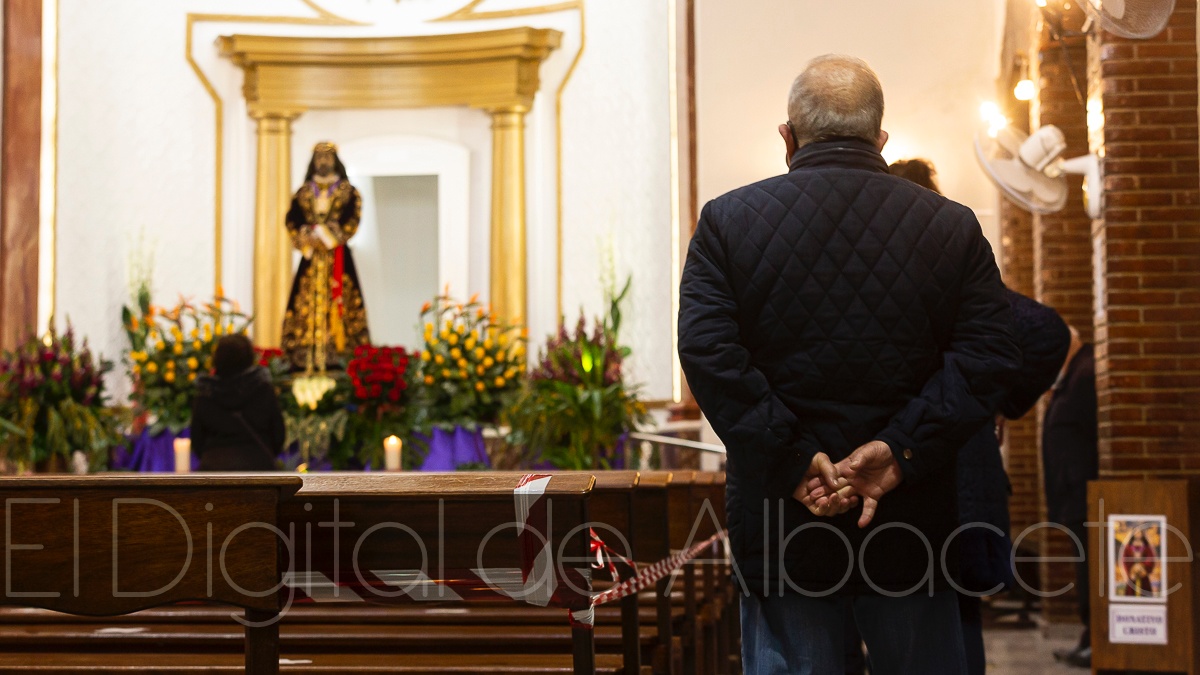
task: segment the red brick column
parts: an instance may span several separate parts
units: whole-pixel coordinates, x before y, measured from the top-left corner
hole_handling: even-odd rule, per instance
[[[1040,434],[1036,410],[1019,420],[1007,422],[1005,430],[1003,452],[1006,467],[1013,490],[1010,500],[1011,531],[1013,537],[1041,520],[1039,513],[1041,496],[1038,444]],[[1000,209],[1001,239],[1000,259],[1004,282],[1011,290],[1034,297],[1034,269],[1033,220],[1030,213],[1001,198]],[[1037,538],[1023,544],[1032,551],[1038,551]]]
[[[1082,178],[1068,176],[1069,193],[1066,206],[1060,212],[1033,217],[1036,299],[1056,310],[1067,323],[1077,328],[1085,341],[1091,341],[1093,333],[1093,286],[1091,220],[1084,209]],[[1032,113],[1034,128],[1053,124],[1063,131],[1067,145],[1064,157],[1073,157],[1089,153],[1086,107],[1085,103],[1088,61],[1086,38],[1080,37],[1055,38],[1046,29],[1038,37],[1036,68],[1040,89]],[[1076,623],[1078,614],[1074,593],[1043,598],[1043,617],[1050,623]],[[1040,553],[1044,559],[1064,559],[1075,555],[1074,543],[1063,531],[1045,528],[1040,539]],[[1074,581],[1074,565],[1068,562],[1041,562],[1042,590],[1052,591],[1066,587]],[[1076,5],[1062,17],[1066,29],[1079,29],[1085,18],[1080,7]],[[1039,483],[1039,523],[1047,517],[1042,491]],[[1040,432],[1044,405],[1037,410],[1040,473]]]
[[[1200,205],[1200,148],[1197,143],[1197,87],[1196,0],[1180,0],[1167,29],[1151,40],[1127,40],[1103,32],[1093,38],[1094,53],[1088,77],[1092,99],[1103,106],[1094,115],[1092,141],[1095,150],[1102,152],[1106,195],[1101,219],[1094,223],[1093,238],[1097,267],[1096,361],[1099,404],[1100,468],[1101,476],[1165,477],[1200,473]]]

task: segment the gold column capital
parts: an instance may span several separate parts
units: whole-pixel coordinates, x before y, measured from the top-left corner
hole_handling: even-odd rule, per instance
[[[285,120],[289,122],[293,121],[301,115],[303,111],[295,110],[281,110],[257,108],[252,107],[248,110],[248,114],[251,118],[259,121],[264,120]]]
[[[530,111],[530,107],[522,104],[512,104],[508,105],[489,107],[485,109],[492,118],[494,127],[497,124],[510,124],[515,122],[519,119],[523,119],[523,116]]]

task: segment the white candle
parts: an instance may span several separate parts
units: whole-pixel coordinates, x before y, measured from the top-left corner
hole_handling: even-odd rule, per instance
[[[387,471],[399,471],[401,468],[401,457],[402,441],[397,436],[393,435],[384,439],[385,457],[385,467]]]
[[[174,440],[175,467],[175,473],[189,473],[191,470],[191,444],[190,439],[184,438],[179,438]]]

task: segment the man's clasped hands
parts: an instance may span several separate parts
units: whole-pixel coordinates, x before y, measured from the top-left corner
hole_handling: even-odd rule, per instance
[[[880,498],[900,484],[903,477],[901,469],[889,446],[881,441],[873,441],[861,446],[844,459],[835,464],[823,451],[816,454],[800,485],[795,489],[793,496],[817,516],[836,516],[862,504],[862,512],[858,521],[859,528],[866,527],[874,517]]]

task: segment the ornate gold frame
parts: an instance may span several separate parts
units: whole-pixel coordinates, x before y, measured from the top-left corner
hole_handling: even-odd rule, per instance
[[[244,91],[250,114],[258,123],[258,151],[255,270],[256,341],[266,345],[277,345],[290,276],[290,243],[281,224],[290,198],[290,150],[291,122],[308,109],[395,108],[460,105],[486,110],[493,118],[493,157],[490,294],[494,311],[506,319],[523,323],[526,313],[524,119],[540,86],[539,65],[561,42],[561,33],[548,29],[517,28],[461,34],[378,38],[313,38],[237,35],[219,38],[220,53],[234,61],[245,73]]]

